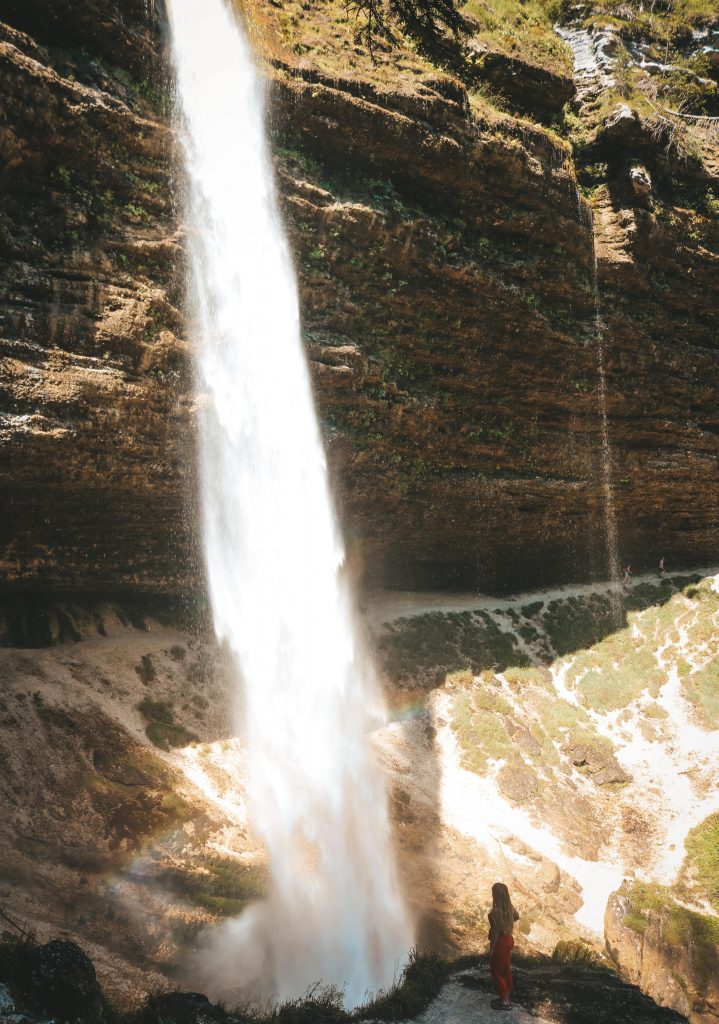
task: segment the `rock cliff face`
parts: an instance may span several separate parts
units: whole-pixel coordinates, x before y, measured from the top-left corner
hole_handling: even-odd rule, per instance
[[[716,153],[683,162],[638,114],[598,114],[573,158],[570,145],[546,128],[498,109],[476,83],[481,74],[518,109],[531,106],[520,82],[550,82],[536,115],[547,119],[573,90],[565,65],[542,76],[539,63],[491,51],[462,82],[404,45],[372,62],[347,25],[342,6],[253,2],[244,9],[272,81],[270,112],[279,184],[300,274],[305,331],[340,514],[351,552],[369,580],[416,586],[434,582],[495,587],[605,572],[605,506],[598,345],[603,338],[613,495],[623,557],[639,562],[663,553],[687,562],[707,561],[719,551],[719,385],[715,330],[719,228],[710,215],[717,192]],[[193,402],[182,312],[182,253],[160,4],[4,2],[0,6],[1,169],[5,198],[0,225],[0,337],[2,372],[0,472],[5,496],[0,558],[5,584],[37,590],[186,592],[198,584],[193,523]],[[593,217],[577,186],[577,169],[588,182]],[[598,255],[599,320],[593,269]]]
[[[188,548],[182,494],[187,471],[188,401],[179,383],[187,360],[179,340],[178,292],[172,293],[179,253],[169,191],[171,135],[156,107],[157,50],[152,47],[143,3],[121,14],[119,5],[3,4],[0,32],[0,89],[4,95],[0,136],[4,199],[0,232],[0,301],[2,365],[1,451],[3,484],[2,565],[4,582],[78,589],[140,585],[167,590],[186,572]]]
[[[660,890],[639,885],[631,886],[625,883],[621,890],[613,895],[607,907],[606,920],[607,950],[621,969],[623,976],[662,1005],[676,1009],[696,1024],[713,1024],[719,1016],[719,930],[716,919],[688,909]]]

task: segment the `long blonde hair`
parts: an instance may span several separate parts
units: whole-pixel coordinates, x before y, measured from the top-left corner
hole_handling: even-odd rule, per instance
[[[500,935],[512,935],[516,912],[512,904],[506,884],[499,882],[492,885],[492,919],[493,929]]]

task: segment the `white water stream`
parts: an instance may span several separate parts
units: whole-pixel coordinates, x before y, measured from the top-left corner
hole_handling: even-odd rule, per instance
[[[218,931],[204,960],[204,982],[214,994],[243,989],[282,998],[300,995],[316,980],[345,987],[346,1003],[356,1005],[368,992],[391,983],[412,940],[395,875],[383,781],[365,740],[369,731],[383,720],[383,706],[358,647],[341,572],[345,553],[335,520],[301,339],[295,276],[278,212],[264,126],[263,92],[247,42],[224,0],[168,0],[186,172],[191,314],[198,386],[199,454],[207,577],[217,635],[231,650],[237,670],[238,724],[247,750],[249,819],[267,848],[273,886],[269,898]]]

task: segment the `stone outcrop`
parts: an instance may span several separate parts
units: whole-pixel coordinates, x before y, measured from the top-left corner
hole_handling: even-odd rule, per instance
[[[503,95],[509,97],[520,110],[542,117],[550,117],[559,114],[564,106],[574,96],[575,88],[571,78],[491,49],[485,45],[474,42],[468,49],[466,60],[469,75],[488,82]]]
[[[606,750],[597,744],[582,742],[577,743],[570,737],[564,750],[570,761],[575,767],[584,768],[595,784],[599,786],[614,783],[622,784],[629,781],[629,777],[623,770],[611,752]]]
[[[75,943],[55,939],[42,946],[36,946],[30,943],[7,943],[0,948],[0,1000],[4,1000],[5,1008],[0,1008],[0,1019],[20,1020],[53,1018],[61,1022],[82,1021],[86,1024],[114,1024],[118,1016],[110,1008],[97,981],[94,966],[88,957]]]
[[[605,920],[607,950],[625,978],[637,985],[660,1005],[673,1008],[689,1018],[692,1024],[714,1024],[719,1018],[719,930],[716,919],[686,908],[657,887],[653,889],[626,883],[609,899]]]
[[[406,75],[401,61],[331,68],[331,41],[315,62],[311,41],[299,55],[283,42],[283,14],[277,7],[257,0],[250,5],[257,45],[267,55],[278,180],[300,277],[305,332],[340,515],[354,565],[369,581],[416,586],[434,584],[499,588],[606,572],[603,467],[593,249],[597,248],[614,499],[622,556],[638,565],[663,553],[673,562],[704,562],[717,555],[719,396],[715,335],[718,226],[701,205],[717,182],[716,161],[677,163],[635,116],[609,119],[587,151],[606,164],[602,185],[591,190],[594,230],[567,145],[546,130],[488,107],[456,79],[425,62]],[[0,566],[6,586],[49,590],[182,593],[198,588],[193,495],[193,401],[182,305],[182,246],[163,73],[161,5],[27,1],[3,5],[0,56],[2,179],[5,197],[0,225],[1,475],[4,497]],[[301,12],[309,33],[319,31],[312,6]]]

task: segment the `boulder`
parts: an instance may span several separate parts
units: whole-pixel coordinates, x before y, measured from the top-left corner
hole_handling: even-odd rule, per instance
[[[538,792],[538,782],[534,773],[524,765],[512,764],[503,767],[498,773],[497,780],[501,792],[512,801],[518,803],[524,803],[531,799]]]
[[[236,1017],[232,1016],[219,1006],[212,1004],[204,994],[173,992],[150,998],[145,1005],[133,1019],[132,1024],[188,1024],[226,1024],[237,1021]]]
[[[632,194],[638,205],[648,205],[652,192],[652,182],[651,177],[648,171],[644,166],[638,164],[630,167],[628,173],[630,186]]]
[[[41,1010],[59,1021],[78,1022],[85,1024],[107,1024],[114,1019],[114,1015],[107,1004],[96,977],[94,966],[88,957],[75,943],[56,939],[37,950],[32,977],[33,990],[32,999]]]
[[[97,980],[93,964],[84,952],[73,942],[56,939],[42,946],[37,946],[30,942],[5,943],[0,958],[0,1016],[43,1018],[50,1018],[59,1024],[114,1024],[116,1015],[107,1002]]]
[[[0,1018],[5,1018],[15,1013],[16,1008],[15,1003],[9,990],[4,984],[0,984]]]
[[[564,752],[575,767],[585,768],[595,784],[600,786],[610,783],[627,783],[631,779],[623,770],[612,754],[601,746],[597,744],[581,742],[575,743],[571,736],[564,748]]]

